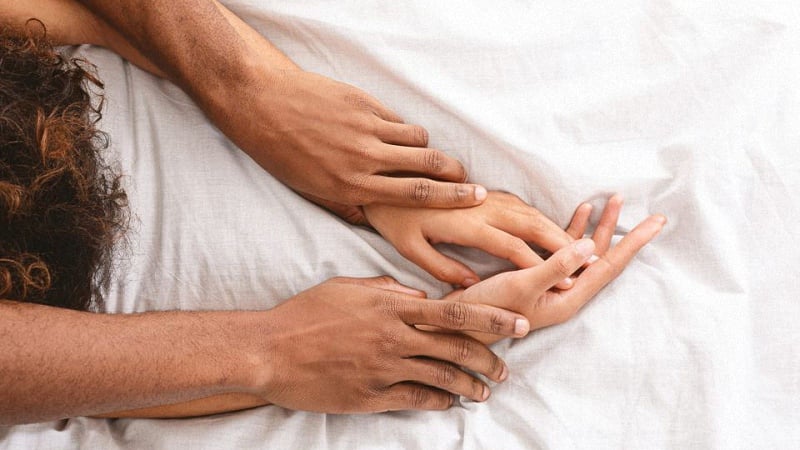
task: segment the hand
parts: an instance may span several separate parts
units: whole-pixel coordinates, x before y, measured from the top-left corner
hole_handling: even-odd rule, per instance
[[[528,321],[518,314],[489,306],[447,301],[436,302],[420,301],[424,293],[405,287],[387,276],[373,279],[334,278],[300,294],[268,312],[272,318],[268,323],[269,367],[273,367],[261,387],[265,401],[291,409],[336,413],[372,412],[408,409],[447,409],[452,403],[452,394],[462,395],[477,401],[484,401],[490,393],[487,385],[461,368],[482,374],[496,382],[503,381],[509,372],[506,364],[476,339],[457,333],[442,333],[418,330],[414,325],[429,325],[453,331],[468,330],[505,336],[521,336],[527,333]]]
[[[650,216],[628,233],[613,249],[609,247],[615,229],[622,203],[620,196],[613,196],[608,202],[592,238],[579,240],[557,252],[542,264],[528,269],[503,273],[476,284],[465,290],[455,291],[444,298],[445,300],[492,305],[521,313],[529,319],[532,329],[537,329],[564,322],[570,318],[605,286],[618,276],[641,248],[658,234],[666,222],[666,217],[659,215]],[[576,240],[583,236],[588,220],[588,214],[574,221],[568,230]],[[574,280],[572,288],[565,291],[553,287],[556,283],[578,271],[581,267],[585,268]],[[502,338],[489,334],[469,333],[485,343],[492,343]],[[592,258],[593,251],[599,258]]]
[[[213,109],[215,122],[226,134],[272,175],[308,198],[338,212],[334,205],[351,206],[370,204],[378,201],[393,205],[439,207],[462,207],[478,205],[486,196],[485,188],[465,183],[467,175],[462,165],[439,150],[426,148],[428,142],[427,131],[420,126],[401,123],[402,119],[375,99],[357,88],[314,74],[297,69],[289,70],[262,69],[252,75],[252,80],[244,86],[230,87],[219,107]],[[252,119],[243,120],[242,110]]]
[[[473,208],[453,209],[404,208],[374,203],[363,208],[366,219],[381,235],[394,245],[400,254],[424,269],[439,280],[467,287],[479,282],[479,276],[467,266],[438,252],[432,244],[447,243],[478,248],[498,257],[506,259],[521,268],[528,268],[541,264],[542,258],[529,247],[529,243],[553,252],[567,245],[574,240],[571,236],[537,210],[514,195],[502,192],[490,192],[485,202]],[[577,209],[572,224],[587,221],[592,207],[585,203]],[[560,288],[569,288],[571,283],[568,279],[559,283]]]

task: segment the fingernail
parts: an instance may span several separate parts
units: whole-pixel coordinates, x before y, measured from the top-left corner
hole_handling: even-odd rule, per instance
[[[527,319],[516,319],[514,331],[515,335],[521,337],[527,335],[530,329],[530,325]]]
[[[488,399],[490,392],[488,387],[484,385],[482,391],[481,397],[481,401],[486,401],[484,400]]]
[[[571,278],[569,277],[568,277],[563,280],[562,279],[562,284],[567,286],[571,286],[573,282]]]
[[[664,215],[658,214],[655,216],[655,220],[660,224],[663,226],[664,225],[667,223],[667,219]]]
[[[597,261],[599,260],[599,258],[598,256],[593,254],[587,261],[587,264],[592,264]]]
[[[477,283],[478,281],[480,281],[473,277],[468,277],[464,279],[462,283],[462,286],[467,287],[469,287]]]
[[[501,369],[501,371],[498,377],[499,382],[505,381],[508,377],[508,372],[509,374],[508,368],[504,363]]]
[[[478,201],[482,201],[486,199],[488,194],[487,195],[487,190],[482,186],[476,186],[474,193],[475,199]]]
[[[576,249],[578,253],[584,257],[588,258],[592,255],[595,248],[594,242],[590,239],[583,239],[578,241],[575,245],[575,249]]]

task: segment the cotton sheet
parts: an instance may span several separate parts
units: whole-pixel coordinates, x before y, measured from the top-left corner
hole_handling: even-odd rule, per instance
[[[800,448],[800,285],[798,281],[800,196],[800,9],[794,0],[611,0],[345,2],[228,1],[227,5],[304,68],[364,88],[409,121],[428,128],[432,144],[464,162],[473,181],[516,194],[563,226],[581,201],[591,201],[598,213],[610,193],[619,192],[627,199],[616,235],[620,238],[648,213],[664,213],[670,224],[622,273],[570,322],[492,347],[510,364],[511,376],[485,404],[464,401],[445,412],[404,412],[375,415],[320,415],[271,407],[189,420],[102,420],[85,418],[0,429],[0,448],[382,448],[441,449],[464,448]],[[84,47],[73,51],[95,62],[107,87],[103,128],[110,133],[112,150],[124,173],[135,220],[107,298],[110,312],[182,309],[265,309],[332,276],[364,277],[387,274],[436,298],[450,290],[404,259],[375,233],[348,225],[304,200],[269,176],[218,132],[180,90],[143,72],[103,49]],[[446,248],[485,276],[510,266],[474,250]]]

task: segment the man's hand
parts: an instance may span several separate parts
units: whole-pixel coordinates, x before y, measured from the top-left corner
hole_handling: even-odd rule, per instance
[[[386,276],[372,279],[335,278],[296,296],[270,311],[269,327],[264,341],[269,348],[270,360],[267,365],[273,368],[262,383],[265,401],[288,408],[334,413],[372,412],[409,409],[447,409],[452,403],[452,393],[482,402],[490,395],[488,386],[464,369],[481,374],[496,382],[503,381],[508,375],[508,367],[485,346],[472,338],[458,333],[443,333],[418,330],[415,325],[428,325],[451,331],[468,331],[518,337],[527,334],[528,322],[520,315],[488,306],[446,301],[433,302],[421,300],[423,293],[404,287]]]
[[[400,254],[421,267],[438,279],[453,284],[468,287],[480,281],[478,275],[465,265],[440,253],[432,246],[439,243],[447,243],[477,248],[496,256],[510,261],[522,269],[541,264],[543,259],[527,244],[529,243],[554,253],[574,240],[571,236],[537,210],[510,193],[490,192],[485,202],[473,208],[451,209],[405,208],[379,204],[370,205],[363,208],[367,220],[383,237],[393,244]],[[583,203],[576,211],[573,222],[586,220],[591,212],[591,206]],[[570,282],[568,278],[557,286],[561,288],[570,288]]]
[[[166,4],[149,0],[80,0],[92,11],[106,21],[163,73],[186,91],[229,138],[274,176],[306,197],[345,217],[354,217],[356,206],[379,202],[396,205],[453,208],[481,204],[486,195],[484,187],[463,183],[468,176],[461,164],[441,151],[427,148],[427,132],[421,126],[404,124],[400,117],[368,94],[352,86],[301,70],[276,48],[231,14],[215,0],[174,0]]]
[[[282,181],[296,190],[326,200],[348,205],[363,205],[378,202],[398,205],[436,207],[461,207],[477,205],[485,198],[485,189],[463,183],[467,175],[462,165],[439,150],[426,148],[428,141],[427,132],[421,126],[405,124],[395,113],[361,90],[316,74],[299,70],[277,71],[265,67],[254,73],[251,83],[232,87],[220,107],[226,114],[214,114],[216,124],[257,162]],[[242,120],[243,110],[253,120]]]

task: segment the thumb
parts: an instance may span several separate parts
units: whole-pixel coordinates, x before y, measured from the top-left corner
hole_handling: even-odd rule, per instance
[[[539,265],[525,269],[502,273],[469,287],[458,295],[459,300],[474,303],[487,303],[515,311],[521,311],[529,304],[532,296],[537,297],[577,271],[592,254],[595,248],[594,242],[590,239],[582,239],[572,243],[558,251],[545,261]]]

